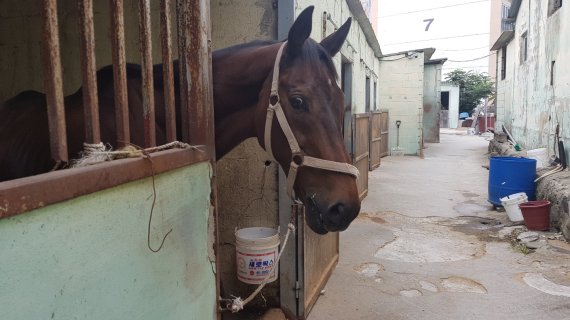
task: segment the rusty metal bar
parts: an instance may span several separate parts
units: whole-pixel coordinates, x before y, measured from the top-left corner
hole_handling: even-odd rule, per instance
[[[168,142],[176,140],[176,122],[175,105],[174,82],[174,78],[172,56],[171,23],[171,14],[170,12],[171,0],[161,0],[160,7],[160,31],[162,52],[163,74],[165,108],[166,130],[166,137]]]
[[[189,1],[189,8],[190,18],[189,22],[190,30],[190,38],[187,38],[189,50],[192,53],[187,61],[189,68],[190,79],[189,86],[191,101],[191,108],[189,108],[189,126],[190,144],[208,146],[209,156],[214,159],[214,148],[209,148],[214,145],[214,138],[212,84],[211,69],[210,22],[210,0]]]
[[[84,112],[85,118],[86,142],[91,143],[100,143],[99,113],[98,106],[95,48],[93,17],[93,4],[92,0],[78,0],[81,54],[82,64],[83,98]]]
[[[141,158],[131,158],[104,162],[97,165],[56,171],[48,175],[38,175],[7,181],[0,183],[0,219],[12,216],[91,193],[143,178],[152,176],[178,168],[209,160],[206,154],[197,149],[188,148],[186,149],[176,149],[163,151],[152,155],[152,169],[148,160]]]
[[[153,70],[152,49],[151,26],[150,4],[150,0],[139,0],[139,34],[141,46],[141,62],[142,84],[143,121],[144,125],[144,139],[145,147],[150,147],[156,145],[154,101]]]
[[[111,27],[112,49],[113,68],[114,90],[114,99],[116,119],[117,142],[119,146],[126,146],[130,141],[129,115],[128,106],[127,84],[124,31],[123,0],[110,0],[111,16]]]
[[[43,71],[44,85],[48,110],[51,156],[57,162],[67,162],[68,158],[65,117],[64,100],[62,80],[62,74],[58,30],[57,7],[57,0],[43,0],[43,18],[43,27],[44,33],[43,40],[43,54],[44,62]]]
[[[190,94],[188,73],[189,65],[189,57],[190,53],[189,42],[190,35],[189,28],[190,28],[189,21],[190,17],[188,0],[177,0],[177,15],[178,37],[179,74],[180,96],[180,121],[181,125],[180,129],[182,134],[182,139],[185,143],[190,141],[189,128],[190,124],[189,113],[189,109],[192,102]]]

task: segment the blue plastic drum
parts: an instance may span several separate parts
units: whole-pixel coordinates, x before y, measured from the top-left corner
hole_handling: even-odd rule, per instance
[[[488,201],[496,206],[501,206],[500,198],[520,192],[526,192],[529,201],[535,200],[535,185],[534,181],[536,174],[536,159],[505,157],[491,157],[490,161],[488,191]]]

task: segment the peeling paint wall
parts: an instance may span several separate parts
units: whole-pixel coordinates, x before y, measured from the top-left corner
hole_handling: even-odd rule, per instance
[[[172,171],[155,176],[156,199],[150,237],[151,244],[156,250],[167,231],[172,230],[158,254],[147,249],[147,229],[153,196],[152,178],[143,179],[8,218],[0,220],[0,254],[2,258],[0,265],[0,319],[215,319],[217,306],[216,287],[212,252],[213,240],[209,225],[214,222],[210,204],[210,164],[206,162]]]
[[[440,139],[439,135],[441,103],[440,99],[441,89],[441,78],[442,64],[427,64],[424,66],[423,103],[423,134],[424,142],[433,143],[439,143]]]
[[[560,124],[560,135],[564,140],[565,146],[570,146],[570,7],[565,1],[563,6],[551,15],[548,15],[548,1],[535,1],[523,0],[516,20],[514,37],[507,46],[507,59],[506,78],[497,82],[497,107],[498,125],[505,124],[519,144],[529,149],[544,147],[548,147],[549,154],[553,154],[554,135],[556,126]],[[528,55],[525,62],[522,58],[523,35],[526,31],[528,42]],[[555,60],[551,86],[551,65]],[[502,53],[499,49],[497,59],[500,63]]]
[[[424,58],[424,52],[418,52],[416,57],[409,58],[402,54],[392,55],[384,57],[380,62],[379,70],[380,74],[379,79],[379,102],[381,107],[389,110],[390,118],[389,128],[390,134],[390,149],[397,146],[397,128],[395,123],[396,119],[402,121],[399,133],[399,146],[403,148],[406,155],[421,155],[423,118]]]

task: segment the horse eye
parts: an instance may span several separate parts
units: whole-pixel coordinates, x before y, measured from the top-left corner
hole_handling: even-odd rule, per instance
[[[289,101],[292,107],[297,110],[307,110],[307,108],[305,102],[302,97],[296,96],[292,96],[294,97],[290,97]]]

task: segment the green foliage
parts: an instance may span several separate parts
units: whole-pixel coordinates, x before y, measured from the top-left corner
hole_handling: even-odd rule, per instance
[[[460,88],[460,93],[459,112],[467,112],[471,113],[483,99],[492,97],[494,94],[494,84],[486,74],[482,73],[475,73],[471,71],[465,71],[461,69],[455,69],[447,74],[445,80],[457,84]]]

